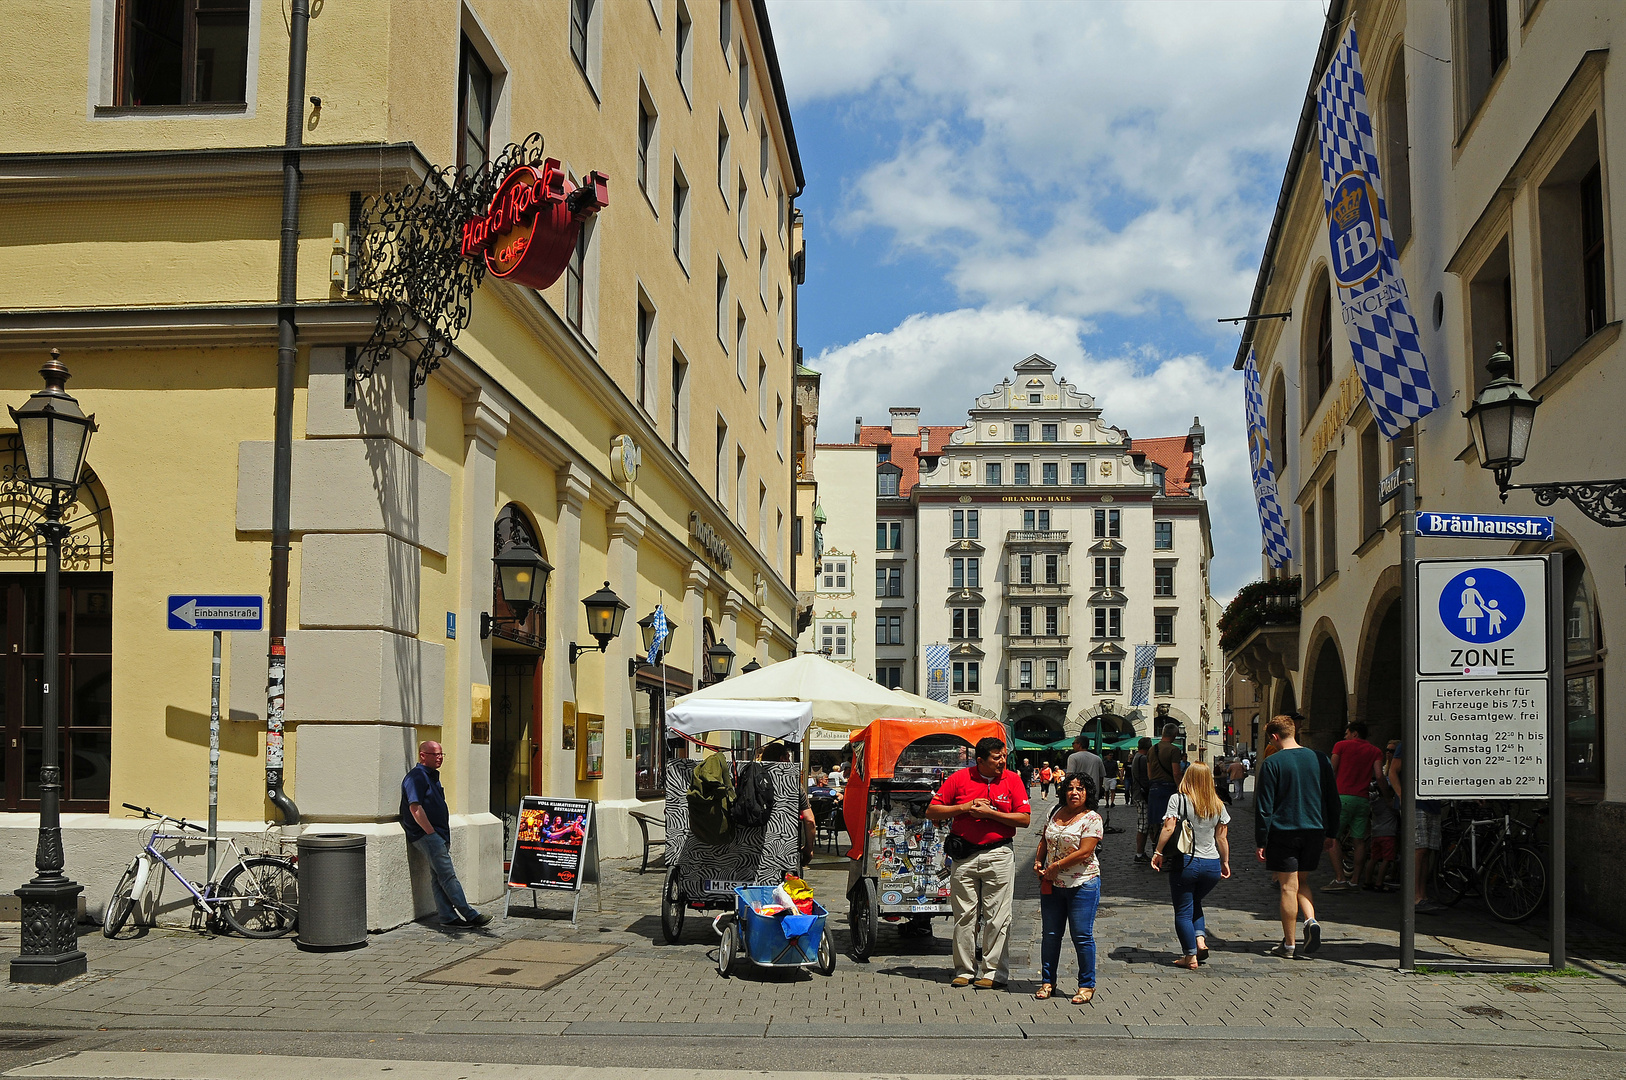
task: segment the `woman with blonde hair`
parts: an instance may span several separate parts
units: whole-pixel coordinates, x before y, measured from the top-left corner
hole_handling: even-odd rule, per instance
[[[1189,765],[1183,773],[1176,796],[1170,800],[1151,862],[1152,870],[1168,870],[1177,933],[1183,955],[1174,964],[1194,971],[1209,956],[1202,901],[1221,879],[1231,877],[1228,837],[1229,813],[1215,791],[1212,769],[1201,762]],[[1172,841],[1177,831],[1190,826],[1193,839],[1190,855],[1183,855]]]

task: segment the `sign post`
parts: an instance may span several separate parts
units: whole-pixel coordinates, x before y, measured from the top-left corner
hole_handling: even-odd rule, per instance
[[[1417,602],[1415,583],[1417,514],[1415,448],[1408,446],[1404,450],[1398,483],[1401,506],[1401,554],[1403,621],[1403,665],[1407,684],[1402,695],[1402,740],[1412,763],[1412,782],[1402,781],[1401,810],[1401,891],[1400,968],[1407,971],[1415,970],[1415,899],[1417,885],[1415,851],[1417,749],[1419,745],[1418,717],[1416,708]]]
[[[572,926],[576,924],[582,885],[590,874],[598,893],[599,908],[602,903],[594,814],[595,804],[589,800],[560,799],[542,796],[522,796],[505,888],[505,918],[514,889],[531,890],[534,909],[537,889],[567,890],[573,893]]]
[[[212,631],[212,663],[209,738],[209,766],[207,880],[212,881],[216,867],[216,836],[218,817],[218,786],[222,633],[231,630],[261,630],[263,623],[263,597],[256,595],[216,595],[183,594],[169,596],[166,606],[168,629],[184,631]]]

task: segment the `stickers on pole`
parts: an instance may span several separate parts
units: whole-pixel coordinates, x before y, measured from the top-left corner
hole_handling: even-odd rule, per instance
[[[1541,798],[1548,794],[1549,678],[1547,563],[1541,555],[1496,558],[1418,560],[1415,571],[1418,602],[1417,707],[1420,747],[1416,756],[1419,798]]]

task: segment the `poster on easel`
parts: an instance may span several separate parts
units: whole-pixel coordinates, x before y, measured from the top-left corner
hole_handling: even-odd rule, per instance
[[[589,800],[560,799],[543,796],[523,796],[521,803],[507,881],[509,889],[549,889],[579,891],[584,880],[590,876],[596,877],[596,852],[596,839],[593,835],[593,802]]]

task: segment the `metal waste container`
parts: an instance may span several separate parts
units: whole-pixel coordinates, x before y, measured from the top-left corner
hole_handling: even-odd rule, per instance
[[[299,946],[304,949],[335,950],[365,946],[367,942],[366,837],[360,834],[307,832],[298,837],[299,879]]]

